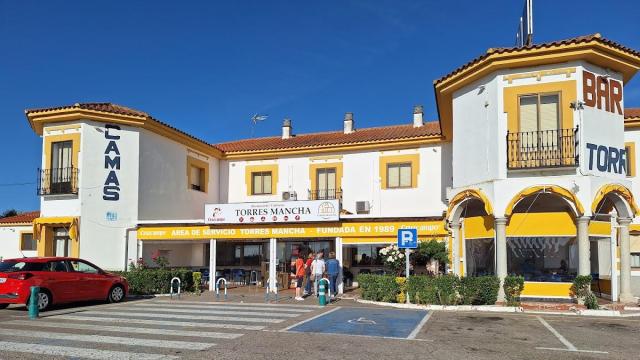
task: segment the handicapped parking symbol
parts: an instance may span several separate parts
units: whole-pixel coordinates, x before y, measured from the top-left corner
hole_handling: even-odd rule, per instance
[[[348,323],[354,324],[369,325],[376,325],[376,322],[372,320],[367,319],[363,317],[359,317],[361,318],[348,320]]]

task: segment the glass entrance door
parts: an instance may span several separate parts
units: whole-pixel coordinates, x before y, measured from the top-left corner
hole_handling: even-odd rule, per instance
[[[55,256],[62,257],[66,257],[70,256],[71,252],[71,240],[69,236],[68,230],[64,228],[53,228],[54,236]]]

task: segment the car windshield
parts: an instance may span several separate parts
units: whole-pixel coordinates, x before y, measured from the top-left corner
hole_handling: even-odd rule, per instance
[[[0,264],[0,272],[4,272],[6,273],[10,272],[25,271],[42,271],[43,267],[43,263],[36,263],[20,261],[2,261]]]

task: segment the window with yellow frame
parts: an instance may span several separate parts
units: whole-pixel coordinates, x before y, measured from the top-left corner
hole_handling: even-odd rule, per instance
[[[380,156],[380,176],[382,189],[399,189],[416,188],[418,185],[419,161],[419,154],[409,154],[405,155]]]
[[[207,193],[208,189],[209,175],[209,163],[205,161],[189,156],[187,158],[187,172],[188,188],[192,190]]]
[[[629,177],[635,177],[636,172],[635,165],[635,142],[626,142],[625,145],[626,155],[625,160],[626,158],[626,176]]]
[[[37,240],[34,238],[33,233],[29,232],[24,232],[20,234],[20,247],[21,251],[36,251],[37,249]]]

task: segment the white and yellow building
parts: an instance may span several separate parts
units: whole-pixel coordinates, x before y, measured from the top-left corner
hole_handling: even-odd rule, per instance
[[[297,135],[286,118],[280,135],[212,145],[171,127],[143,112],[108,103],[92,103],[26,111],[30,125],[43,140],[43,154],[40,174],[41,215],[34,223],[38,255],[76,255],[113,269],[122,269],[141,258],[149,264],[153,253],[168,257],[171,265],[203,268],[226,277],[277,280],[276,273],[289,273],[291,257],[306,249],[334,251],[349,273],[381,271],[377,249],[395,241],[398,228],[417,227],[420,238],[447,241],[452,261],[446,270],[460,275],[521,274],[526,280],[524,295],[533,298],[569,298],[570,283],[577,274],[597,274],[594,290],[627,302],[640,294],[640,240],[635,236],[638,207],[634,196],[640,189],[636,177],[635,143],[640,140],[640,112],[624,107],[624,86],[640,68],[640,53],[595,35],[519,48],[490,49],[486,53],[434,82],[439,121],[425,122],[419,105],[403,125],[375,128],[357,128],[353,114],[345,114],[342,131]]]

